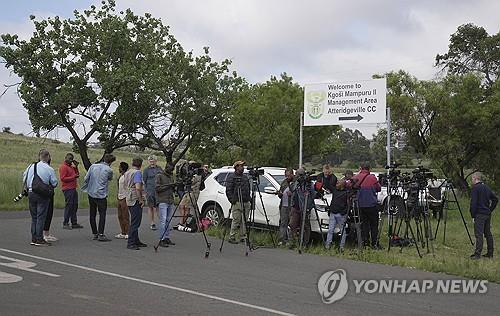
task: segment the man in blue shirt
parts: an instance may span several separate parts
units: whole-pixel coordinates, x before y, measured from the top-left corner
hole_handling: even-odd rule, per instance
[[[110,166],[116,159],[114,155],[110,154],[105,154],[101,162],[91,165],[85,177],[84,183],[81,190],[88,193],[90,217],[90,224],[94,240],[103,241],[111,241],[104,234],[107,207],[108,185],[113,177],[113,172]],[[96,225],[96,217],[98,211],[99,213],[99,226]]]
[[[43,183],[55,187],[59,184],[53,168],[48,163],[50,160],[50,154],[45,148],[39,151],[39,162],[29,165],[23,174],[23,175],[29,194],[28,196],[30,213],[32,218],[31,229],[32,240],[30,245],[41,246],[46,246],[51,244],[43,239],[43,230],[49,204],[51,197],[42,195],[38,193],[33,192],[32,185],[34,177],[35,166],[36,164],[36,173]]]
[[[487,245],[487,254],[483,255],[484,257],[493,258],[493,237],[491,231],[491,215],[495,208],[498,202],[498,199],[495,195],[489,188],[489,187],[482,182],[482,175],[479,171],[472,175],[472,180],[473,186],[471,192],[470,212],[474,222],[474,229],[476,241],[476,248],[474,254],[471,255],[471,259],[480,259],[483,246],[483,235],[486,239]]]
[[[132,160],[132,168],[127,171],[124,175],[124,181],[127,192],[126,201],[129,209],[130,217],[130,225],[128,234],[127,249],[138,250],[142,247],[146,247],[147,245],[139,240],[138,230],[141,224],[142,218],[142,212],[144,204],[143,187],[143,182],[141,170],[143,160],[138,157]]]

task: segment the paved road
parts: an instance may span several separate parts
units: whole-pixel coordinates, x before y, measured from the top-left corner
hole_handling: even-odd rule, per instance
[[[243,245],[226,244],[221,254],[218,250],[219,240],[211,239],[214,245],[209,258],[204,260],[205,247],[201,235],[175,232],[173,238],[177,245],[155,253],[152,247],[156,234],[148,229],[145,216],[140,234],[142,240],[151,246],[138,251],[126,250],[124,239],[105,243],[92,241],[86,214],[81,211],[80,220],[85,229],[68,231],[61,228],[61,210],[56,210],[52,233],[61,239],[50,247],[29,246],[29,217],[27,212],[0,212],[0,315],[224,315],[448,315],[468,315],[481,311],[481,315],[497,315],[500,308],[500,285],[489,283],[487,294],[408,294],[404,295],[370,294],[355,294],[354,287],[350,285],[348,294],[341,300],[329,305],[322,303],[317,287],[318,279],[324,272],[341,268],[346,270],[349,279],[448,279],[453,277],[401,268],[305,254],[300,256],[294,251],[271,249],[259,249],[245,258]],[[117,216],[110,211],[106,228],[109,237],[118,233]]]

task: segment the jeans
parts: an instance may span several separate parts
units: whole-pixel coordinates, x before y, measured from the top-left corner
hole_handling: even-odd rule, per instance
[[[159,239],[162,240],[169,238],[171,229],[171,221],[174,210],[174,205],[169,203],[159,203],[158,207],[159,213]],[[166,227],[167,222],[168,223],[168,227]]]
[[[493,255],[493,237],[491,231],[491,215],[481,214],[476,214],[474,221],[474,232],[476,240],[476,246],[474,255],[481,256],[482,251],[483,247],[483,235],[486,239],[487,245],[487,255]]]
[[[65,206],[63,224],[64,225],[68,224],[71,218],[71,220],[72,225],[77,225],[77,217],[76,215],[78,207],[78,194],[76,189],[69,189],[67,190],[63,190],[63,192],[65,199]]]
[[[288,233],[288,227],[290,219],[290,215],[291,207],[287,206],[282,206],[280,209],[280,216],[279,233],[279,237],[281,241],[288,241],[289,238]]]
[[[138,235],[138,230],[141,224],[142,218],[142,208],[138,200],[136,202],[133,206],[129,206],[130,218],[130,225],[128,235],[128,240],[127,245],[130,246],[134,246],[139,244],[140,242]]]
[[[369,246],[371,243],[371,246],[377,246],[378,224],[379,220],[377,207],[375,206],[373,207],[360,207],[360,211],[361,219],[362,223],[361,224],[362,239],[365,246]]]
[[[93,198],[89,196],[90,220],[89,218],[92,231],[93,235],[100,234],[104,234],[105,224],[106,218],[107,202],[106,198],[101,199],[97,198]],[[97,229],[96,220],[97,210],[99,213],[99,225]]]
[[[30,192],[28,197],[29,201],[29,205],[30,213],[32,218],[31,229],[32,241],[43,241],[43,230],[46,218],[48,207],[50,202],[50,198],[42,196],[34,192]]]
[[[50,230],[51,222],[53,217],[54,205],[54,197],[52,196],[49,200],[49,204],[48,204],[46,217],[43,230],[45,231],[49,231]]]
[[[334,231],[335,226],[338,224],[341,230],[341,235],[342,233],[340,244],[340,248],[344,248],[344,247],[346,240],[346,233],[345,229],[344,224],[346,220],[346,215],[344,215],[337,213],[331,213],[329,217],[329,226],[326,243],[326,248],[330,247],[331,244],[333,239]]]

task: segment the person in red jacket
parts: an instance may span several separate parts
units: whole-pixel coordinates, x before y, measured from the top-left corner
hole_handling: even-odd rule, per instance
[[[64,195],[65,199],[65,207],[63,224],[63,228],[66,229],[83,228],[83,225],[78,224],[77,220],[78,198],[78,194],[76,189],[79,176],[78,166],[78,162],[74,160],[74,156],[71,152],[65,155],[65,161],[61,165],[59,169],[59,173],[61,182],[62,191]],[[68,224],[71,219],[71,226]]]
[[[378,221],[379,221],[377,204],[378,202],[376,193],[381,191],[381,186],[378,181],[377,177],[370,173],[370,162],[361,163],[360,171],[357,175],[353,177],[353,188],[358,189],[357,196],[362,225],[361,229],[363,242],[365,246],[370,246],[374,249],[381,250],[381,246],[378,243]]]

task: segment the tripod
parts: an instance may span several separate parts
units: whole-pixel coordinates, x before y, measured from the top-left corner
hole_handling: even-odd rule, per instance
[[[473,241],[466,222],[460,205],[451,181],[446,180],[438,187],[441,188],[444,184],[445,190],[442,203],[443,205],[443,212],[439,215],[437,224],[434,236],[434,238],[437,238],[438,229],[442,218],[444,217],[443,243],[445,244],[448,210],[450,210],[449,203],[455,203],[458,209],[465,229],[468,235],[471,245],[475,245]],[[452,200],[450,197],[450,191],[453,198]]]
[[[240,233],[242,229],[244,232],[244,238],[246,247],[245,250],[245,256],[248,256],[249,251],[252,251],[253,249],[250,243],[249,239],[247,223],[247,216],[245,206],[242,195],[241,188],[241,178],[235,178],[237,187],[237,195],[238,199],[237,203],[238,203],[242,211],[241,218],[242,216],[240,225],[242,225],[240,228]],[[225,226],[222,241],[220,246],[219,251],[222,252],[223,246],[226,238],[227,232],[227,226]],[[230,219],[233,206],[237,204],[236,203],[231,206],[229,210],[228,218]],[[233,222],[235,219],[233,217]]]
[[[294,190],[301,190],[303,194],[303,200],[301,197],[299,192],[294,192],[294,194],[298,194],[299,207],[301,210],[302,214],[299,245],[298,249],[298,253],[302,254],[304,239],[305,224],[306,220],[309,221],[309,228],[310,226],[310,210],[308,210],[309,199],[313,199],[315,198],[310,196],[310,190],[307,186],[308,182],[299,183],[298,187]],[[317,209],[313,205],[312,209],[314,209],[318,226],[321,234],[323,247],[326,249],[324,237],[322,229],[321,223]]]
[[[192,185],[191,180],[184,182],[185,189],[184,194],[181,198],[181,201],[187,193],[190,203],[193,207],[195,220],[197,225],[201,230],[206,245],[205,258],[208,258],[210,253],[211,248],[211,244],[208,240],[204,229],[199,227],[202,227],[200,219],[201,215],[200,215],[198,206],[195,200],[192,195]],[[180,204],[179,203],[170,217],[165,224],[165,230],[158,242],[154,247],[156,253],[160,243],[166,233],[173,218]]]
[[[269,220],[264,204],[260,190],[259,185],[260,184],[259,175],[255,175],[257,176],[252,176],[252,187],[251,206],[249,212],[249,218],[252,218],[252,227],[255,226],[255,221],[256,201],[256,197],[257,193],[258,193],[266,221],[266,226],[271,238],[274,248],[276,248],[276,244],[275,237],[273,233],[273,230],[270,224]],[[259,248],[263,248],[262,246],[254,247],[256,246],[251,245],[253,251]],[[247,237],[250,238],[250,231],[248,226],[247,229]]]

